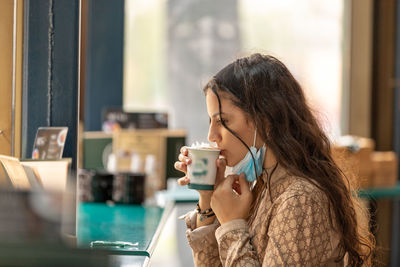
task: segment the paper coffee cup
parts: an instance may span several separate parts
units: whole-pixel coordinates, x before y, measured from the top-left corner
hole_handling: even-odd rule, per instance
[[[188,155],[192,162],[187,167],[187,175],[191,182],[188,184],[188,188],[192,189],[201,190],[214,190],[214,186],[216,177],[216,173],[217,169],[216,162],[220,153],[220,150],[216,148],[194,148],[188,147]]]

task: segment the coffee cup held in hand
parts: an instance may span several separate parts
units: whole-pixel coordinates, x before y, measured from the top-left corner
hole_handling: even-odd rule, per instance
[[[188,188],[192,189],[201,190],[214,190],[214,186],[216,177],[217,166],[216,165],[216,161],[218,158],[220,153],[220,149],[211,146],[206,144],[195,144],[190,147],[187,147],[188,151],[188,156],[192,159],[192,163],[187,166],[187,175],[191,182],[188,184]]]

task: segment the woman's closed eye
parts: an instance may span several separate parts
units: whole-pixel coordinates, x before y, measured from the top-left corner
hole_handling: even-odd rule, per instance
[[[219,125],[223,124],[227,124],[228,120],[221,118],[219,119],[217,119],[216,123]]]
[[[223,118],[219,118],[215,120],[215,123],[218,125],[227,124],[228,122],[229,121]],[[209,121],[210,125],[211,123],[211,118]]]

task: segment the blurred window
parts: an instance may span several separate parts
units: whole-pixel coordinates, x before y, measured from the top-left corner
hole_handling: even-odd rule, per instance
[[[167,57],[166,52],[167,36],[166,0],[129,0],[125,2],[125,22],[124,45],[124,78],[123,101],[124,108],[128,110],[141,110],[145,111],[162,110],[166,110],[168,106],[166,94],[167,92],[167,83],[166,78],[167,68],[165,61]]]
[[[320,121],[331,137],[337,137],[341,132],[340,124],[341,110],[343,59],[342,45],[343,29],[343,0],[332,0],[328,1],[310,0],[239,0],[239,12],[242,46],[242,51],[261,51],[273,55],[282,60],[300,83],[305,91],[311,107],[315,110]]]
[[[335,138],[341,134],[340,120],[341,116],[341,109],[343,61],[343,16],[344,0],[321,1],[317,0],[238,0],[239,24],[241,44],[237,55],[261,52],[271,54],[282,60],[300,83],[305,91],[310,105],[317,113],[319,119],[329,135]],[[125,2],[126,7],[125,18],[124,107],[128,109],[135,109],[168,110],[167,85],[167,68],[174,67],[168,65],[166,52],[168,23],[167,12],[168,0],[130,0]]]

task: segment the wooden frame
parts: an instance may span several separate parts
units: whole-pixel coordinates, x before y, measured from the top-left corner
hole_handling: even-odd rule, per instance
[[[342,100],[343,104],[342,123],[343,133],[367,137],[371,137],[371,103],[372,71],[373,49],[372,43],[373,31],[373,8],[374,10],[373,0],[356,0],[352,1],[345,1],[344,28],[344,54],[343,75],[344,79]]]
[[[20,157],[21,123],[21,97],[22,63],[22,45],[23,23],[23,0],[5,0],[0,2],[0,96],[1,94],[0,103],[0,154],[10,155]]]

